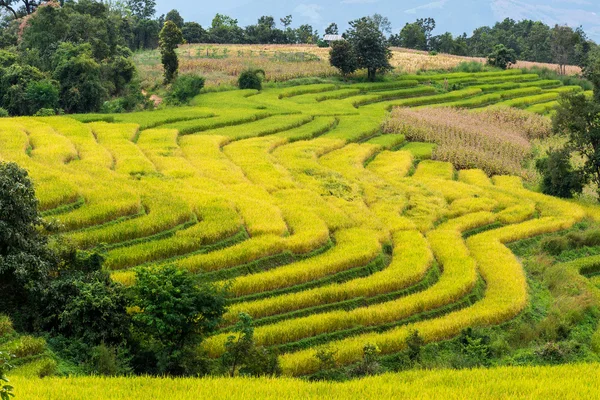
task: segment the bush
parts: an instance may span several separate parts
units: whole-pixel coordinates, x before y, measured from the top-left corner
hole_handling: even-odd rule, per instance
[[[505,70],[517,62],[516,53],[514,49],[508,48],[502,44],[497,44],[494,48],[492,53],[488,55],[487,61],[488,65],[500,68]]]
[[[45,351],[46,347],[46,341],[42,338],[37,338],[29,336],[21,337],[13,351],[16,357],[22,358],[41,354]]]
[[[57,114],[55,110],[51,108],[40,108],[34,115],[34,116],[39,117],[43,117],[54,116]]]
[[[547,153],[547,157],[537,160],[536,164],[536,168],[542,176],[541,188],[543,193],[564,198],[571,198],[576,193],[581,193],[585,182],[584,176],[581,172],[574,170],[570,162],[571,154],[568,149],[562,149],[560,150],[551,150]]]
[[[41,109],[54,109],[58,106],[59,100],[59,90],[56,82],[46,79],[38,81],[30,82],[26,89],[25,96],[29,106],[29,115],[37,112]]]
[[[0,118],[8,117],[9,115],[8,111],[5,109],[1,107],[0,108]]]
[[[38,370],[37,374],[39,378],[44,378],[50,376],[56,375],[58,368],[57,362],[53,359],[47,358],[43,363]]]
[[[320,48],[325,48],[329,47],[329,45],[326,41],[322,40],[320,40],[317,42],[317,46]]]
[[[262,82],[265,76],[265,71],[258,69],[247,69],[241,73],[238,79],[238,87],[241,89],[251,89],[262,90]]]
[[[557,237],[552,237],[543,239],[540,244],[542,249],[549,254],[555,256],[560,254],[570,248],[570,243],[568,239],[562,236]]]
[[[204,78],[198,75],[192,74],[184,75],[178,77],[172,85],[169,94],[170,101],[177,104],[187,103],[194,97],[198,95],[204,86],[205,82]]]
[[[0,315],[0,338],[10,335],[14,333],[12,322],[9,317],[2,315]]]

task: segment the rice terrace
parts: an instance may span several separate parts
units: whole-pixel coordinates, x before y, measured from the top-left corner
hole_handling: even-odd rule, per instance
[[[379,14],[351,21],[343,37],[331,23],[323,37],[305,25],[292,29],[292,15],[281,19],[281,30],[269,16],[242,29],[233,18],[218,13],[207,28],[184,20],[176,9],[156,19],[153,1],[129,1],[119,4],[82,0],[75,2],[0,2],[0,173],[0,399],[327,399],[600,398],[600,125],[600,47],[579,28],[509,19],[487,28],[495,42],[482,50],[478,28],[472,36],[432,35],[436,22],[426,17],[392,32],[389,20]],[[511,47],[505,32],[532,40],[546,34],[544,47]],[[84,26],[98,30],[91,37]]]

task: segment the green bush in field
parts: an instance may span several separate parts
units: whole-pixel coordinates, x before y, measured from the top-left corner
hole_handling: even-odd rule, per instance
[[[514,49],[508,48],[502,44],[499,44],[494,47],[493,52],[488,55],[487,61],[488,65],[500,68],[504,70],[508,68],[517,62],[516,53]]]
[[[198,95],[204,86],[205,82],[204,77],[194,74],[178,76],[171,87],[169,94],[169,99],[172,103],[179,104],[186,103],[194,97]]]
[[[8,400],[12,397],[14,397],[13,387],[8,383],[10,383],[6,375],[9,370],[12,369],[12,365],[10,363],[10,356],[4,352],[0,352],[0,400]]]
[[[238,79],[238,87],[241,89],[249,89],[262,90],[262,82],[265,77],[265,71],[258,69],[247,69],[241,73]]]
[[[172,82],[176,78],[179,66],[178,58],[175,51],[179,44],[184,42],[182,31],[178,28],[176,24],[171,21],[166,21],[159,35],[159,46],[161,54],[161,58],[164,69],[164,83],[167,84]]]

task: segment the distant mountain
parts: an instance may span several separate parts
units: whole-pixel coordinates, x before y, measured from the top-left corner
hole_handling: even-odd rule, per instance
[[[590,37],[600,43],[600,1],[596,0],[413,0],[296,0],[289,1],[273,0],[223,0],[212,2],[192,2],[184,0],[158,0],[157,10],[159,14],[165,14],[173,8],[178,9],[186,21],[197,21],[204,26],[209,25],[215,13],[222,13],[238,19],[241,26],[252,24],[262,15],[273,15],[278,22],[280,17],[292,14],[294,27],[308,22],[322,34],[326,26],[331,22],[335,22],[344,30],[347,26],[347,22],[356,18],[378,12],[388,17],[393,25],[394,33],[400,30],[406,22],[413,22],[416,18],[433,17],[437,23],[436,35],[448,31],[456,35],[465,32],[470,35],[474,28],[484,25],[492,25],[496,22],[508,17],[518,20],[523,19],[540,20],[550,25],[565,24],[575,27],[582,25]]]

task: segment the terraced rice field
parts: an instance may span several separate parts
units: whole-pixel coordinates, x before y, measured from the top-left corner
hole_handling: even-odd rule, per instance
[[[231,282],[231,306],[218,333],[203,344],[204,350],[213,358],[222,354],[229,329],[243,310],[256,319],[256,343],[279,349],[284,375],[297,376],[314,373],[319,367],[314,350],[325,344],[337,350],[336,359],[341,366],[361,360],[363,345],[375,342],[385,355],[403,350],[407,334],[417,329],[427,342],[449,339],[468,327],[503,323],[519,314],[528,302],[527,282],[520,263],[504,244],[568,228],[595,210],[525,190],[519,178],[507,176],[488,177],[482,170],[454,170],[452,164],[427,160],[433,146],[406,142],[401,135],[382,135],[380,128],[388,110],[395,106],[432,106],[481,107],[500,103],[521,108],[556,100],[559,91],[582,89],[539,80],[537,76],[510,70],[504,73],[416,75],[390,82],[339,87],[332,84],[302,86],[262,91],[244,90],[200,95],[192,107],[126,115],[87,115],[64,117],[3,119],[0,129],[0,159],[14,161],[31,171],[45,217],[60,223],[62,234],[82,248],[102,250],[114,279],[128,285],[135,279],[133,267],[172,264],[199,274],[208,281]],[[467,86],[459,90],[439,94],[432,82],[459,82]]]

